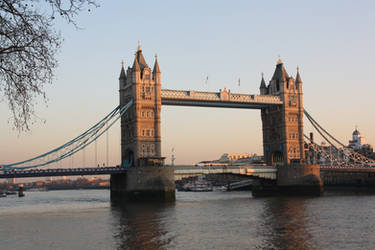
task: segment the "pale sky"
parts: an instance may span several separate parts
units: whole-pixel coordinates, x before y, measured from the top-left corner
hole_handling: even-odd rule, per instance
[[[59,65],[53,85],[47,86],[48,108],[39,100],[37,115],[47,121],[33,124],[30,132],[18,134],[8,122],[10,115],[7,105],[4,101],[0,103],[0,164],[23,160],[48,151],[75,137],[90,127],[118,105],[118,80],[122,58],[127,66],[131,67],[138,40],[140,40],[147,63],[152,67],[157,52],[162,76],[162,87],[170,89],[184,89],[217,91],[225,87],[234,92],[258,94],[262,71],[267,83],[271,78],[278,56],[283,59],[288,74],[294,76],[299,65],[303,84],[305,109],[328,130],[347,144],[356,125],[369,144],[375,145],[375,139],[373,110],[375,106],[373,68],[375,56],[375,1],[369,1],[217,1],[101,1],[101,7],[81,14],[78,19],[82,31],[63,23],[57,25],[65,39],[58,57]],[[245,110],[162,106],[162,153],[170,164],[171,148],[175,148],[176,164],[195,163],[202,160],[218,159],[222,153],[253,153],[262,154],[262,139],[260,110]],[[110,164],[120,164],[120,131],[118,123],[110,132]],[[60,165],[81,167],[83,162],[82,153]],[[105,137],[99,141],[98,162],[105,162]],[[86,166],[94,166],[94,153],[92,145],[85,153]],[[305,125],[305,133],[310,132],[312,127]],[[205,85],[205,77],[209,75],[209,82]],[[242,86],[237,86],[238,77]]]

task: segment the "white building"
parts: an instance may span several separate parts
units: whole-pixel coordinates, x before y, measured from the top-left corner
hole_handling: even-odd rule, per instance
[[[349,147],[355,149],[353,150],[357,150],[361,149],[364,144],[366,144],[365,139],[365,138],[361,136],[359,131],[356,129],[355,129],[352,135],[352,140],[349,141]]]
[[[250,158],[251,156],[251,155],[247,153],[241,154],[232,154],[224,153],[220,158],[218,161],[221,162],[227,162],[234,161],[245,158]]]

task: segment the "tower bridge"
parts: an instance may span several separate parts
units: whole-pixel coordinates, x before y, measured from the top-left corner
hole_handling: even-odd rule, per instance
[[[337,160],[333,162],[335,167],[322,168],[324,175],[331,180],[335,180],[335,171],[346,178],[354,171],[357,176],[360,171],[352,166],[343,171],[345,165],[374,166],[375,161],[371,161],[349,150],[316,122],[303,108],[303,84],[298,67],[295,77],[290,76],[287,72],[282,61],[278,60],[273,74],[267,85],[262,73],[259,90],[261,94],[244,94],[232,93],[225,88],[216,92],[209,92],[189,90],[178,90],[162,89],[161,74],[157,56],[152,69],[148,66],[143,56],[142,49],[138,46],[132,66],[127,68],[122,64],[119,80],[119,106],[95,125],[74,139],[51,151],[25,161],[0,166],[0,170],[6,170],[0,177],[7,175],[27,177],[44,176],[99,174],[111,174],[111,196],[116,197],[123,197],[131,199],[150,199],[173,200],[175,196],[174,174],[189,174],[197,170],[176,170],[172,167],[164,165],[164,158],[161,154],[161,138],[160,119],[162,105],[202,107],[257,109],[261,110],[264,161],[267,167],[252,171],[247,169],[245,174],[253,175],[257,172],[269,177],[260,179],[275,179],[277,192],[313,194],[318,195],[322,193],[323,184],[320,175],[321,170],[316,160],[316,155],[322,156],[329,159],[325,151],[319,148],[313,141],[304,135],[303,126],[304,113],[314,127],[328,142],[332,140],[338,142],[344,149],[335,148],[337,154],[345,155],[346,160]],[[84,168],[65,170],[38,170],[38,168],[60,161],[82,150],[108,130],[118,119],[121,119],[121,162],[120,166],[109,168],[93,168],[89,170]],[[266,189],[269,184],[260,183],[252,190],[256,193]],[[372,172],[367,175],[371,180],[375,178]],[[341,166],[338,171],[334,169]],[[362,180],[368,181],[367,177]]]
[[[135,193],[140,196],[174,196],[174,186],[172,182],[171,169],[167,167],[161,168],[163,160],[161,153],[161,143],[160,116],[163,105],[210,107],[229,108],[260,109],[262,122],[264,158],[268,166],[278,166],[277,183],[280,189],[299,187],[299,190],[307,190],[311,193],[318,194],[322,193],[322,184],[318,165],[309,165],[305,163],[305,158],[303,124],[303,102],[302,81],[298,69],[295,78],[289,76],[285,69],[283,62],[279,59],[272,77],[267,85],[262,74],[260,89],[260,95],[235,94],[226,89],[215,92],[206,92],[190,90],[176,90],[162,89],[161,73],[156,56],[153,69],[149,67],[144,58],[141,47],[138,46],[132,66],[126,69],[122,66],[119,79],[120,107],[126,105],[131,99],[135,102],[121,118],[121,138],[122,166],[128,166],[131,171],[123,175],[111,175],[111,190],[114,195],[134,197]],[[138,172],[132,169],[138,169]]]

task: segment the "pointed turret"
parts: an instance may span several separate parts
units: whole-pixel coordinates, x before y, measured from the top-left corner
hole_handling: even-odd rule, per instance
[[[123,59],[121,63],[122,65],[121,70],[119,78],[119,80],[124,80],[126,83],[126,74],[124,68],[124,62]]]
[[[159,67],[158,62],[158,58],[156,54],[155,55],[155,62],[153,70],[153,73],[161,73]]]
[[[297,67],[297,73],[295,82],[298,83],[302,83],[302,82],[299,71],[299,67]]]
[[[277,62],[276,68],[272,78],[272,80],[277,80],[286,82],[286,81],[289,77],[289,76],[284,67],[283,64],[282,60],[279,58]]]
[[[262,77],[260,87],[260,94],[263,95],[267,94],[267,90],[264,78],[264,74],[262,71]]]
[[[137,55],[136,53],[135,58],[133,63],[133,67],[132,67],[134,71],[140,71],[140,66],[138,62]]]
[[[136,57],[140,68],[142,70],[147,67],[149,67],[146,62],[142,53],[142,51],[141,46],[139,41],[138,40],[138,45],[136,53]]]

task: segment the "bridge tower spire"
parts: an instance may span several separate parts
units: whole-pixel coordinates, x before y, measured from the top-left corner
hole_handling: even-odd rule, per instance
[[[292,163],[303,163],[305,159],[304,153],[303,114],[303,103],[302,82],[298,70],[297,72],[296,81],[288,74],[280,57],[277,62],[275,70],[271,80],[268,86],[261,84],[261,94],[266,94],[265,90],[268,89],[267,95],[279,96],[283,103],[282,105],[269,107],[262,109],[261,113],[263,125],[263,137],[264,155],[266,164],[271,165],[277,164],[286,166]]]
[[[175,189],[173,168],[164,165],[164,157],[161,157],[160,113],[161,111],[161,73],[158,62],[156,57],[153,71],[147,64],[142,52],[140,44],[139,43],[134,57],[133,67],[128,67],[126,75],[121,68],[120,79],[120,107],[124,107],[130,100],[133,100],[133,104],[121,118],[121,166],[128,168],[125,174],[112,174],[110,179],[111,185],[111,196],[114,198],[138,200],[175,200]]]
[[[267,165],[272,165],[277,167],[277,192],[288,194],[297,194],[320,195],[323,191],[323,183],[320,176],[320,166],[316,165],[306,164],[305,159],[304,143],[303,120],[304,111],[303,104],[302,79],[297,68],[296,80],[289,76],[284,67],[284,63],[279,58],[272,78],[268,85],[262,90],[267,89],[267,95],[278,96],[283,104],[270,106],[261,109],[263,137],[264,160]],[[253,186],[253,194],[258,195],[265,192],[267,185],[260,184]]]
[[[121,69],[119,79],[120,86],[119,87],[121,90],[121,87],[126,85],[127,78],[126,75],[124,67],[124,60],[122,60],[121,65]]]
[[[262,77],[260,87],[260,93],[261,95],[265,95],[267,94],[267,90],[264,78],[264,74],[262,71]]]
[[[139,159],[147,157],[161,157],[160,113],[161,109],[161,73],[156,59],[153,72],[147,64],[142,52],[139,43],[134,58],[133,66],[128,68],[128,77],[127,84],[121,85],[123,80],[120,76],[120,101],[121,105],[125,105],[132,98],[135,103],[122,118],[121,126],[122,136],[122,165],[138,166],[140,164]]]

